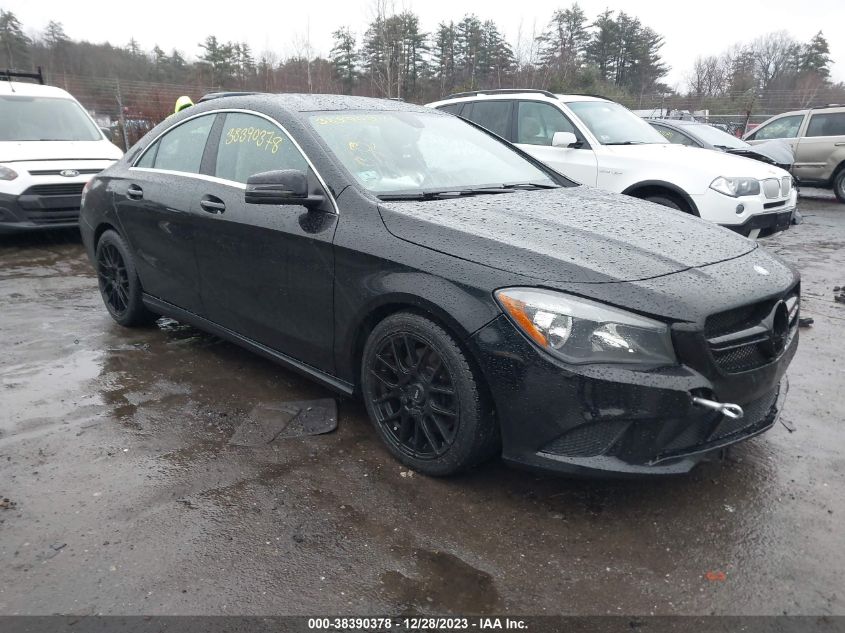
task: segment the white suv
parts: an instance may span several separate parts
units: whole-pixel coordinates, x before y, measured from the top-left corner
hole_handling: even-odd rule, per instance
[[[697,215],[753,238],[786,229],[791,223],[798,195],[789,173],[779,168],[745,158],[668,143],[659,132],[622,105],[599,97],[580,95],[563,95],[537,90],[492,90],[458,94],[427,105],[458,115],[490,130],[575,181],[608,190],[627,194]]]
[[[70,94],[58,88],[44,85],[41,73],[24,73],[0,70],[0,234],[39,229],[77,227],[82,189],[92,177],[121,158],[122,152],[108,140],[85,110]],[[38,84],[19,81],[21,79],[36,79]]]

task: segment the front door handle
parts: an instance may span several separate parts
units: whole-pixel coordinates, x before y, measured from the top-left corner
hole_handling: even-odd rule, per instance
[[[225,203],[217,197],[210,195],[204,195],[200,202],[200,205],[203,210],[209,213],[216,214],[222,214],[225,210]]]
[[[143,197],[143,191],[141,187],[134,184],[130,184],[127,190],[127,195],[130,199],[137,200],[141,200]]]

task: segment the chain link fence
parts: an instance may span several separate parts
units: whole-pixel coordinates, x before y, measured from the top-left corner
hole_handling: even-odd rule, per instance
[[[100,127],[108,132],[112,142],[126,150],[157,124],[174,112],[175,102],[181,95],[188,95],[195,101],[203,95],[215,91],[211,86],[189,85],[115,79],[58,74],[45,76],[46,83],[62,88],[74,96],[88,111]]]
[[[216,91],[221,88],[198,84],[179,84],[60,74],[48,74],[46,78],[48,83],[65,89],[80,101],[104,130],[109,130],[113,143],[127,150],[148,131],[173,112],[176,100],[186,94],[195,101],[205,94]],[[769,91],[764,97],[745,92],[714,97],[703,97],[656,94],[645,94],[634,97],[623,97],[618,100],[642,116],[661,117],[692,118],[715,125],[733,134],[740,136],[776,114],[791,110],[829,103],[831,98],[842,97],[837,92],[796,90]]]

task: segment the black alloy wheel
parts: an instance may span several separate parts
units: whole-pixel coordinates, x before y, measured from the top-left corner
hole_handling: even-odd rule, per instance
[[[377,422],[399,450],[417,459],[432,459],[445,453],[454,442],[460,413],[453,380],[440,355],[430,344],[417,335],[402,332],[384,338],[375,354],[377,364],[369,371],[376,380],[373,401]]]
[[[157,317],[143,306],[142,289],[131,252],[120,235],[115,230],[106,230],[97,243],[95,254],[96,269],[99,289],[105,306],[114,320],[121,325],[128,327],[152,323]]]
[[[115,245],[110,243],[104,245],[98,250],[97,259],[97,270],[100,290],[104,301],[110,312],[118,316],[124,315],[129,305],[129,298],[130,286],[125,261]]]
[[[499,449],[500,440],[491,405],[482,381],[453,337],[432,321],[418,314],[399,313],[390,316],[376,326],[365,345],[362,363],[361,386],[366,407],[374,426],[392,454],[404,464],[423,473],[436,476],[448,475],[467,469],[494,455]]]

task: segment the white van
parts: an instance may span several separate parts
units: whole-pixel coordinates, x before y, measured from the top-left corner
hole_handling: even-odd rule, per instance
[[[77,226],[82,189],[92,177],[122,157],[122,151],[109,141],[81,105],[67,91],[44,85],[40,69],[38,73],[26,73],[0,70],[0,234],[23,231]],[[38,83],[25,82],[20,79],[35,79]]]

